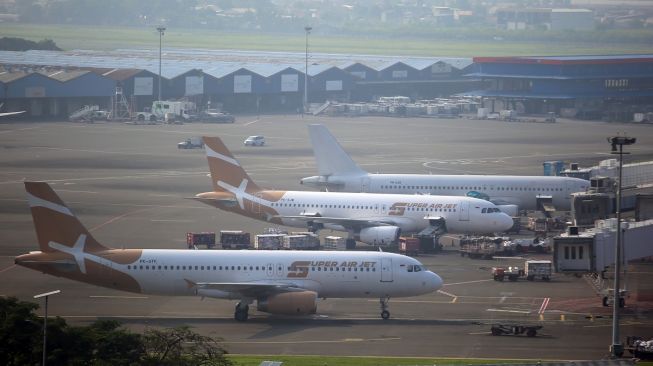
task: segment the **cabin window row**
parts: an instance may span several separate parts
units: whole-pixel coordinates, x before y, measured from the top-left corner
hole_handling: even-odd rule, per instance
[[[488,190],[488,187],[479,187],[475,186],[471,187],[467,186],[410,186],[388,185],[382,185],[380,189],[392,189],[390,190],[399,189],[427,190]],[[562,188],[544,188],[522,187],[497,187],[496,190],[501,191],[544,191],[548,192],[557,191],[562,191]],[[495,190],[495,188],[491,187],[490,190]]]
[[[368,268],[348,267],[311,267],[311,271],[321,271],[328,272],[326,271],[333,272],[341,272],[339,271],[346,272],[376,272],[376,268],[372,268],[366,267]],[[290,268],[289,266],[289,270],[291,270]]]
[[[202,271],[206,270],[221,271],[242,271],[272,271],[274,267],[256,266],[208,266],[191,266],[179,265],[175,266],[161,265],[127,265],[127,270],[191,270]],[[276,270],[281,271],[283,267],[278,267]]]
[[[373,206],[361,205],[340,205],[312,204],[290,203],[272,203],[272,207],[289,207],[312,208],[331,208],[354,209],[373,209]]]
[[[191,266],[179,265],[175,266],[161,265],[127,265],[127,270],[180,270],[184,271],[188,270],[203,271],[251,271],[272,271],[273,267],[257,266]],[[360,272],[366,271],[367,272],[375,272],[377,268],[366,268],[350,267],[346,268],[334,267],[311,267],[311,271],[325,271]],[[287,267],[288,272],[295,270],[297,268]],[[283,267],[278,267],[277,270],[281,271]]]

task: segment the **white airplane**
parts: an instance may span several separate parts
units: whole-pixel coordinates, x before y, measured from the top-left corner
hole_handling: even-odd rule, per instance
[[[15,112],[2,112],[0,113],[0,117],[15,115],[25,113],[25,111],[17,111]],[[1,110],[4,104],[5,103],[0,103],[0,110]]]
[[[388,298],[414,296],[434,292],[442,287],[442,279],[413,258],[397,254],[380,252],[258,251],[131,249],[114,249],[101,245],[81,223],[46,182],[24,182],[40,249],[14,258],[16,264],[48,274],[113,289],[143,294],[174,296],[197,296],[223,299],[238,300],[234,316],[237,321],[247,321],[250,303],[257,302],[257,310],[273,314],[294,315],[315,314],[317,298],[379,298],[381,303],[381,318],[389,319]]]
[[[519,210],[536,210],[538,198],[550,202],[557,210],[571,210],[571,193],[586,191],[590,185],[589,181],[576,178],[549,176],[458,175],[394,174],[371,174],[361,169],[351,158],[324,125],[314,124],[308,126],[310,136],[316,160],[319,175],[301,179],[301,184],[334,192],[360,192],[406,194],[429,194],[449,196],[467,196],[485,199],[494,203],[504,212],[512,216],[517,216]]]
[[[487,233],[507,231],[513,224],[513,220],[490,202],[474,198],[422,195],[394,195],[363,193],[345,193],[263,190],[256,185],[218,137],[203,137],[214,191],[195,195],[195,199],[218,208],[255,219],[288,226],[305,228],[314,231],[324,228],[348,232],[347,249],[354,248],[356,240],[375,245],[385,245],[396,243],[401,233],[413,233],[432,228],[440,228],[443,223],[449,233]]]

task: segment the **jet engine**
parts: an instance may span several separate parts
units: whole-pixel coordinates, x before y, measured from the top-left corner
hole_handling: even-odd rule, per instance
[[[390,245],[397,244],[399,237],[401,233],[401,229],[396,226],[378,226],[376,227],[370,227],[362,229],[358,234],[357,239],[362,242],[373,245],[381,245],[385,246]]]
[[[257,310],[263,312],[274,314],[289,315],[304,315],[315,314],[317,309],[316,298],[317,300],[317,293],[312,291],[302,291],[300,292],[290,292],[273,295],[257,301]]]
[[[340,181],[336,178],[324,175],[314,176],[302,178],[300,181],[300,184],[317,188],[321,190],[334,191],[342,191],[344,187],[344,182]]]
[[[497,205],[497,209],[498,208],[504,213],[510,216],[511,217],[517,217],[518,215],[518,206],[513,204],[507,204],[505,205]]]

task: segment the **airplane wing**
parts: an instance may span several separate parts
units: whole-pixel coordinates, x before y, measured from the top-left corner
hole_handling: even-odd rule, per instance
[[[18,111],[16,112],[4,112],[0,113],[0,117],[15,115],[25,113],[25,111]]]
[[[308,222],[339,225],[346,228],[360,228],[382,226],[394,226],[398,224],[391,220],[383,219],[385,220],[367,219],[347,218],[312,216],[298,215],[300,216],[274,216],[280,218],[303,220]]]
[[[306,289],[295,286],[295,285],[283,283],[267,282],[219,283],[203,282],[197,283],[193,283],[187,280],[191,284],[197,288],[218,290],[233,293],[238,293],[244,297],[253,298],[257,298],[273,294],[289,292],[297,292],[306,291]]]
[[[210,197],[187,197],[187,199],[191,199],[210,205],[215,206],[219,205],[228,206],[234,206],[238,205],[238,201],[237,201],[236,197],[222,197],[218,198]]]

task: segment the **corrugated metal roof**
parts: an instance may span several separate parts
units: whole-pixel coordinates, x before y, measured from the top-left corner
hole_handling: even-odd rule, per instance
[[[29,73],[25,71],[21,70],[17,71],[4,70],[0,71],[0,82],[5,83],[9,83],[29,75]]]
[[[213,76],[225,75],[242,67],[251,69],[255,68],[263,75],[271,75],[288,67],[293,67],[299,71],[303,70],[306,56],[304,52],[273,52],[226,50],[182,49],[163,48],[161,75],[170,79],[193,69],[199,69]],[[63,52],[57,51],[0,51],[0,63],[12,64],[113,69],[143,69],[158,75],[159,63],[159,49],[119,49],[112,51],[98,51],[76,50]],[[403,62],[409,64],[432,64],[439,61],[446,62],[457,68],[462,68],[472,63],[472,58],[446,58],[335,54],[323,53],[309,53],[309,65],[315,64],[340,67],[344,64],[357,62],[378,70],[380,66]]]
[[[90,73],[90,71],[86,70],[73,70],[59,69],[61,70],[47,71],[38,71],[38,73],[54,80],[62,82],[66,82],[77,78],[83,75]]]

